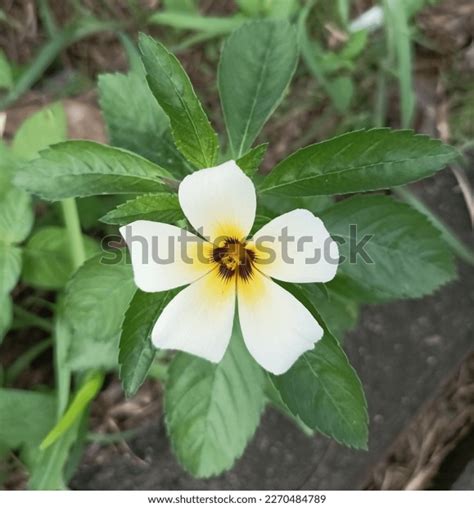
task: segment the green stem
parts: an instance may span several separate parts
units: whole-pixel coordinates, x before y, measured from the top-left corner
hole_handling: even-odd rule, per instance
[[[75,200],[72,198],[61,200],[63,215],[68,237],[69,250],[74,269],[78,269],[83,264],[86,259],[85,250],[82,235],[79,217]]]
[[[48,320],[41,317],[32,313],[17,305],[14,305],[14,314],[17,319],[19,325],[15,326],[16,328],[23,327],[30,327],[28,326],[36,327],[45,331],[49,333],[52,331],[52,325]]]
[[[5,377],[5,381],[6,385],[12,385],[21,372],[25,370],[34,360],[52,345],[52,339],[48,338],[36,344],[30,348],[23,354],[6,370]]]

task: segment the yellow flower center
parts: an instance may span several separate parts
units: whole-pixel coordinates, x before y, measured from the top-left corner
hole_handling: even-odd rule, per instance
[[[216,246],[214,246],[212,253],[212,261],[218,264],[219,274],[223,279],[228,280],[236,276],[240,277],[244,281],[249,280],[252,276],[252,272],[254,268],[255,251],[245,242],[229,237],[222,241]]]

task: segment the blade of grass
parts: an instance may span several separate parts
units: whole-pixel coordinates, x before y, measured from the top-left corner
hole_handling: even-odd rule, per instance
[[[101,388],[104,378],[104,373],[95,371],[88,374],[82,385],[77,392],[72,400],[70,405],[64,414],[53,429],[49,432],[40,445],[40,450],[44,451],[53,444],[75,424],[80,418],[90,403],[95,397]]]
[[[399,85],[401,123],[402,128],[409,128],[411,124],[413,117],[415,102],[412,79],[412,54],[410,32],[408,22],[408,18],[404,2],[391,0],[383,0],[385,29],[387,40],[388,52],[391,57],[389,60],[394,59],[397,67],[397,77]]]
[[[53,341],[50,337],[34,345],[28,349],[11,364],[5,371],[5,385],[12,385],[18,376],[39,356],[45,351],[53,345]]]

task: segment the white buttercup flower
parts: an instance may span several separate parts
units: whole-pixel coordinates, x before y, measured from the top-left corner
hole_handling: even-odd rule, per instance
[[[152,332],[152,342],[157,348],[182,350],[214,362],[221,360],[230,341],[237,302],[238,314],[243,338],[250,353],[264,369],[279,375],[288,370],[301,354],[311,349],[323,334],[323,329],[304,305],[272,279],[297,283],[327,282],[335,276],[339,257],[337,244],[332,240],[322,221],[307,210],[297,209],[273,219],[247,240],[256,216],[256,193],[253,181],[231,160],[219,166],[200,170],[184,178],[179,187],[179,201],[186,218],[202,238],[169,224],[139,220],[120,229],[129,246],[136,285],[145,292],[160,292],[188,285],[172,299],[159,316]]]

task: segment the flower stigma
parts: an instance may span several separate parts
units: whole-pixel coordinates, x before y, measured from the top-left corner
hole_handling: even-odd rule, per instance
[[[229,237],[223,240],[218,242],[217,246],[214,246],[212,253],[212,261],[218,264],[218,268],[220,277],[227,281],[231,279],[235,276],[240,278],[243,281],[250,281],[253,275],[254,266],[254,262],[256,258],[256,254],[252,247],[246,242],[235,238]]]

